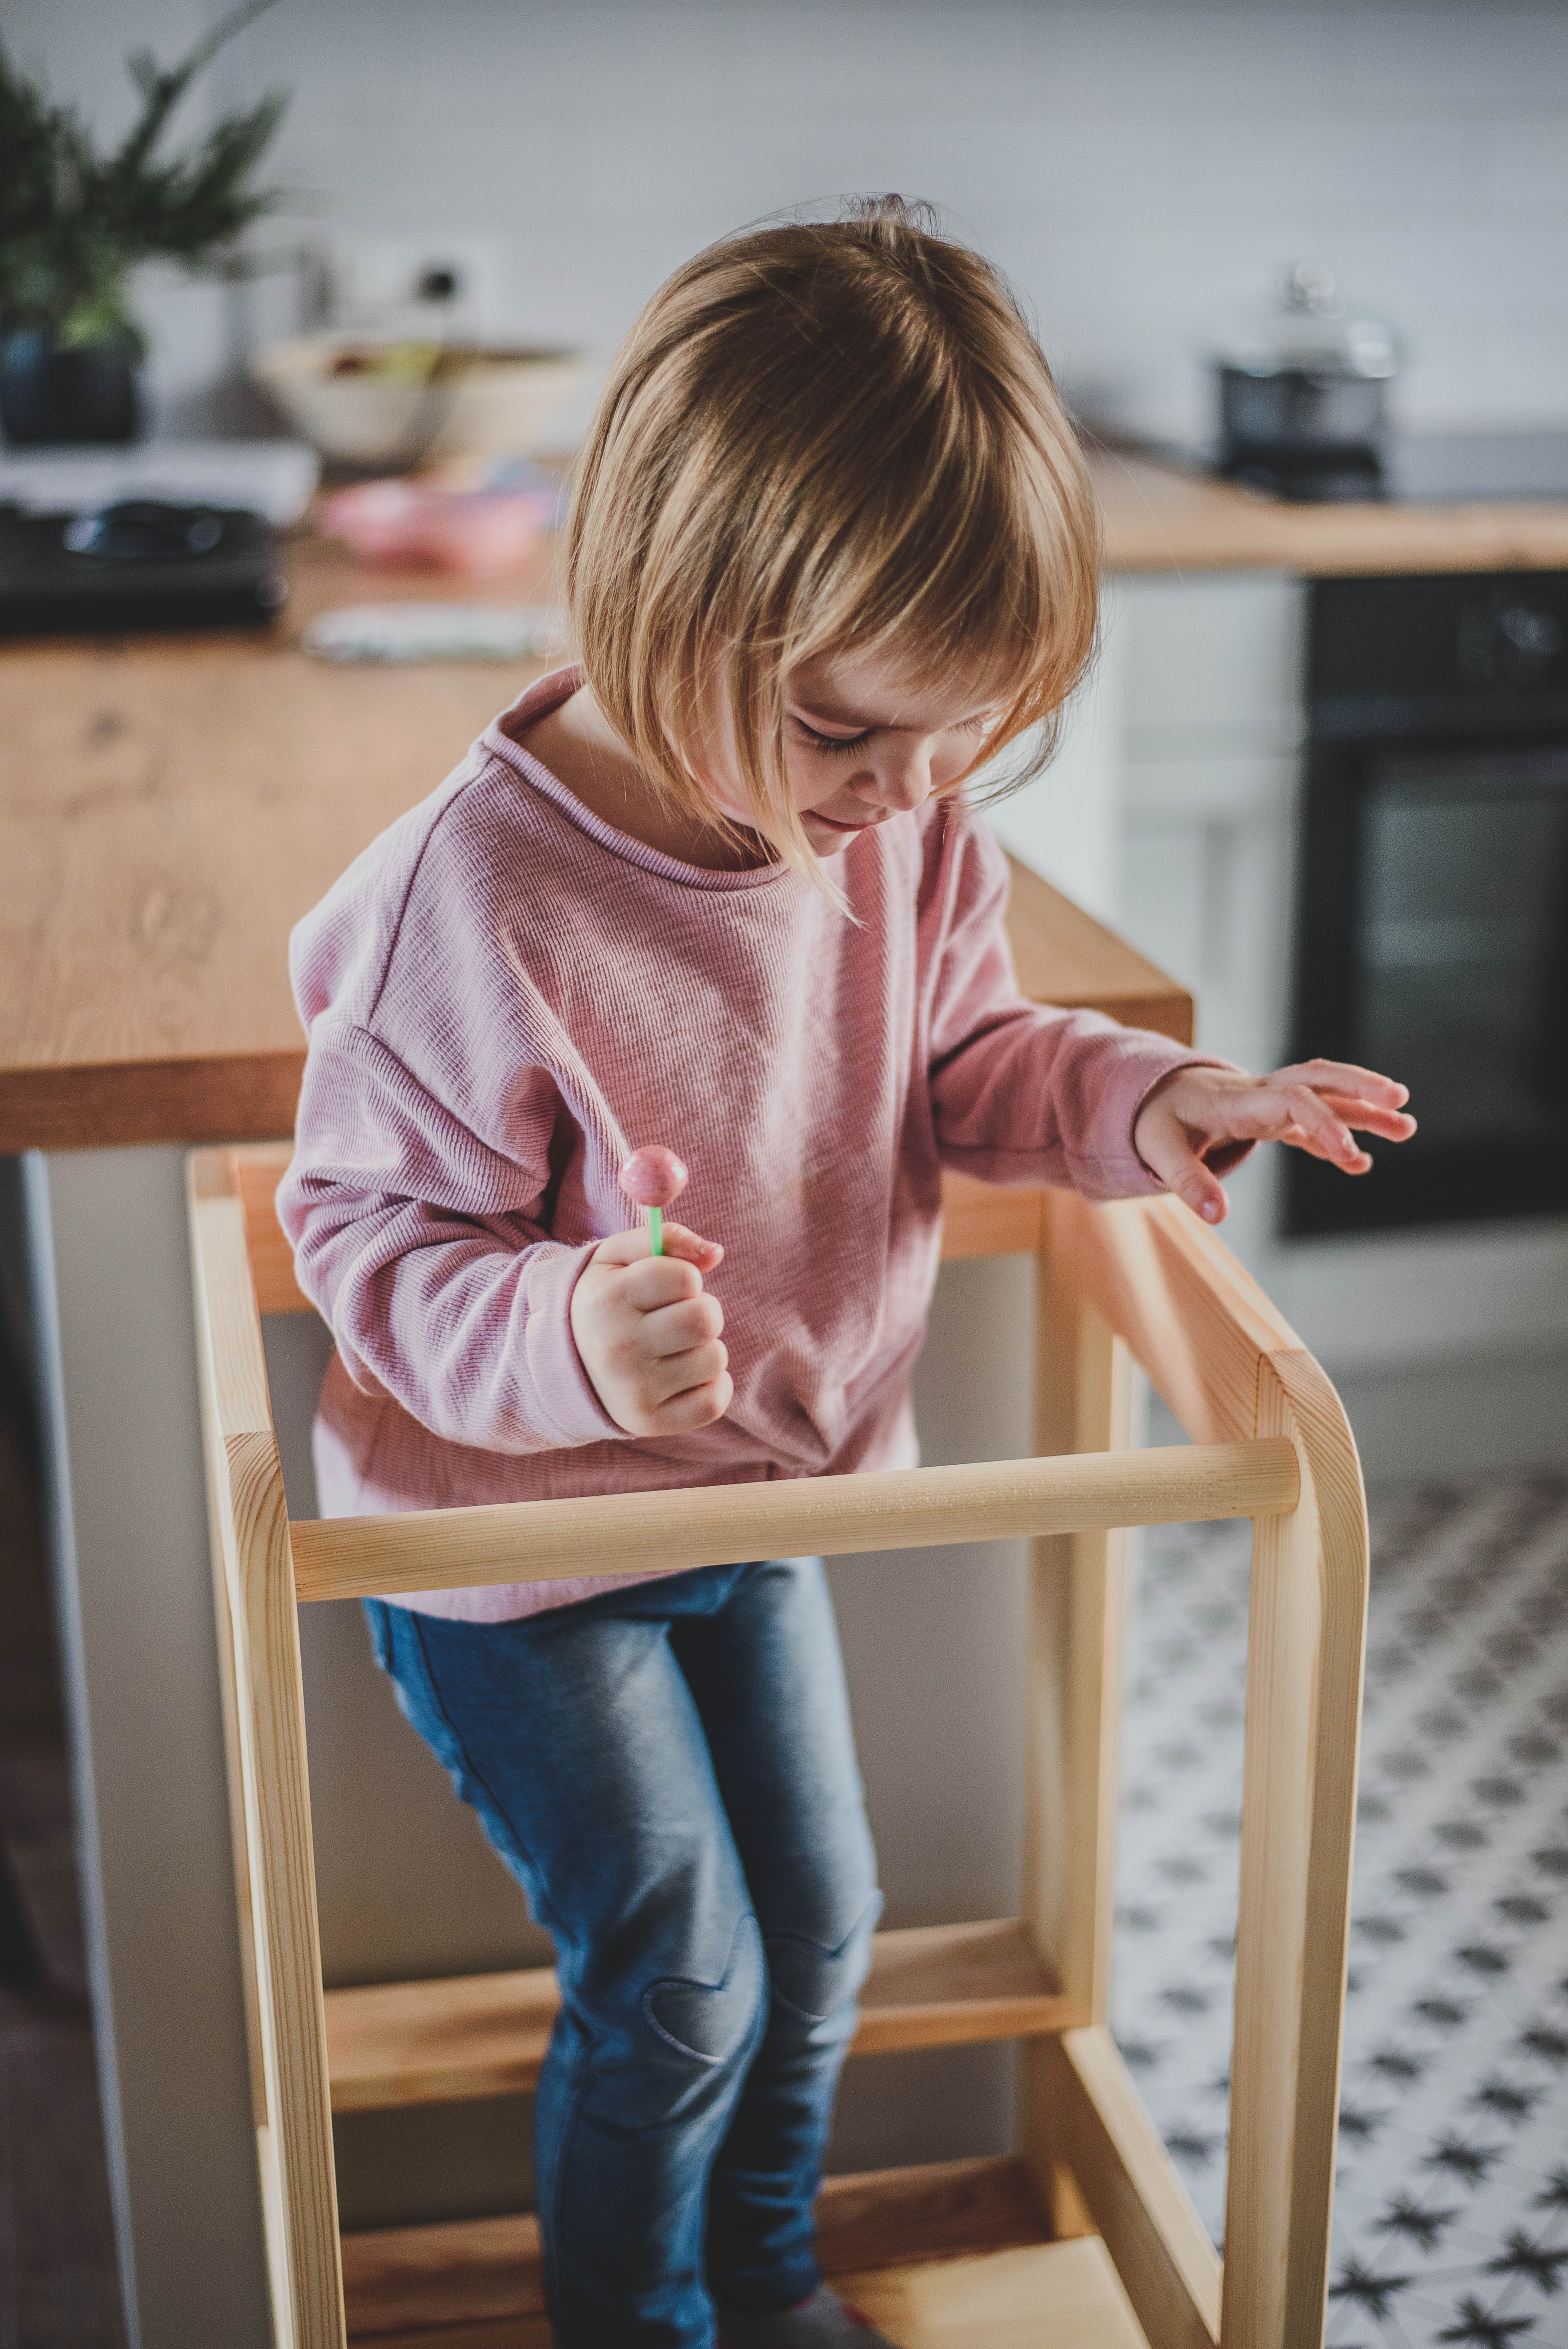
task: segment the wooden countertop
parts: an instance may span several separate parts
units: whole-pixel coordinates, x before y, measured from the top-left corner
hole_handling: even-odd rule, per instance
[[[280,638],[196,636],[12,644],[0,651],[0,1151],[274,1136],[290,1130],[303,1054],[284,962],[288,930],[368,841],[438,782],[489,719],[540,667],[336,667],[307,659],[295,642],[301,625],[325,605],[401,596],[510,601],[544,593],[545,555],[536,575],[480,585],[367,573],[331,543],[306,539],[292,549],[293,597]],[[1106,569],[1129,574],[1258,568],[1308,574],[1568,567],[1568,504],[1294,507],[1104,447],[1092,459],[1104,510]],[[1018,870],[1012,925],[1022,984],[1035,999],[1096,1004],[1131,1021],[1189,1035],[1191,1002],[1171,981],[1033,875]]]
[[[304,1051],[285,965],[289,929],[374,834],[433,789],[484,725],[542,667],[338,667],[309,659],[291,639],[323,605],[400,595],[515,599],[531,583],[459,584],[367,574],[328,543],[305,540],[294,552],[295,593],[280,641],[234,635],[151,636],[113,645],[66,640],[0,647],[0,1152],[270,1137],[291,1131]],[[1191,1034],[1191,999],[1148,963],[1031,874],[1017,871],[1012,926],[1022,984],[1035,999],[1092,1005],[1185,1039]]]
[[[1100,447],[1091,460],[1104,514],[1105,561],[1107,571],[1133,574],[1248,569],[1282,570],[1304,576],[1568,568],[1568,502],[1435,505],[1359,503],[1297,506],[1194,473],[1181,472],[1133,452]]]

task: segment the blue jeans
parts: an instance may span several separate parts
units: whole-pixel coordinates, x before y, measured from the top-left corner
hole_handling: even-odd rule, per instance
[[[711,2349],[719,2310],[772,2313],[808,2297],[818,2282],[812,2213],[836,2084],[880,1907],[830,1599],[819,1559],[696,1569],[499,1626],[460,1623],[367,1600],[377,1660],[393,1679],[403,1711],[445,1766],[556,1940],[562,2002],[535,2101],[535,2164],[548,2300],[559,2349]]]

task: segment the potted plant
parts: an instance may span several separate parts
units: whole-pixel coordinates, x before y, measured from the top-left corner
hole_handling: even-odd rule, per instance
[[[239,233],[276,201],[275,191],[255,188],[251,178],[287,102],[277,93],[219,121],[204,139],[176,157],[160,152],[164,127],[192,79],[221,47],[275,0],[250,0],[225,18],[177,66],[165,69],[145,50],[127,59],[143,104],[130,131],[114,150],[101,153],[74,108],[53,103],[42,88],[20,76],[0,47],[0,424],[12,443],[123,442],[134,438],[140,421],[137,368],[145,343],[128,308],[128,279],[136,264],[153,256],[171,258],[192,273],[223,273]]]

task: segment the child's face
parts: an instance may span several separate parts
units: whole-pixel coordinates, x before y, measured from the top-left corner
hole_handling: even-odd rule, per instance
[[[956,782],[976,761],[1000,712],[979,694],[918,683],[906,667],[887,656],[822,656],[791,671],[786,687],[786,773],[811,845],[819,857],[838,855],[870,827],[918,809],[935,792]],[[740,780],[731,730],[726,722],[705,763],[706,780],[724,814],[753,826],[756,817]]]

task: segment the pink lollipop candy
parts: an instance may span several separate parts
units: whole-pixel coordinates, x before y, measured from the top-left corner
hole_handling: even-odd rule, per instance
[[[624,1164],[618,1176],[620,1186],[628,1198],[649,1210],[652,1256],[663,1254],[662,1211],[675,1201],[690,1179],[688,1168],[673,1151],[663,1145],[649,1145],[638,1149]]]

